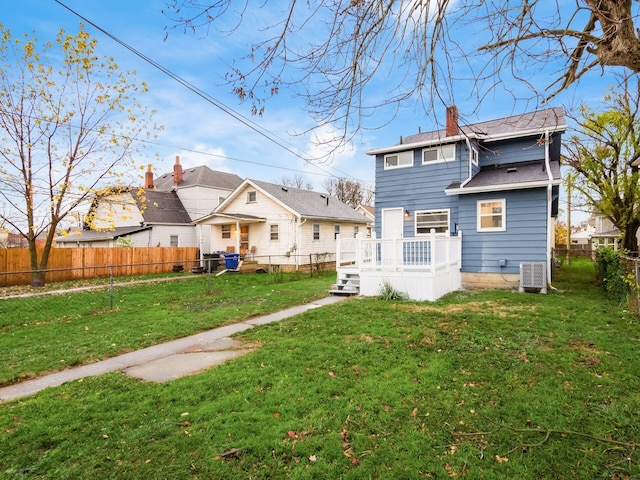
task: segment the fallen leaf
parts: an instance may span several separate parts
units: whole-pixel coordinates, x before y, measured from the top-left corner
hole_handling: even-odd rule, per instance
[[[296,436],[295,431],[292,430],[288,432],[289,437],[294,437]]]
[[[353,457],[352,460],[352,464],[355,465],[359,465],[360,463],[359,459],[357,457]]]
[[[109,435],[105,434],[102,435],[103,439],[108,439],[109,437]]]
[[[277,419],[280,418],[280,414],[279,412],[275,412],[274,414],[273,412],[273,417]]]
[[[504,457],[500,457],[499,455],[495,455],[497,456],[495,457],[498,463],[503,464],[501,463],[505,463],[509,461],[508,458]]]
[[[311,462],[315,462],[317,459],[316,455],[311,455],[310,457],[309,455],[309,459]]]
[[[333,376],[331,377],[335,376],[335,373],[332,371],[330,371],[329,374],[329,376]]]
[[[411,415],[412,417],[416,417],[418,412],[418,408],[417,407],[412,410]]]

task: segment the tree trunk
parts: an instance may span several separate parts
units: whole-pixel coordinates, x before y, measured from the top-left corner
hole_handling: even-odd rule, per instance
[[[627,224],[624,233],[621,246],[624,251],[633,256],[638,256],[638,248],[637,231],[640,226],[640,221],[634,221]]]

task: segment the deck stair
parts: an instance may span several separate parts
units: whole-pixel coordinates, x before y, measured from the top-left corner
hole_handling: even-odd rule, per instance
[[[333,284],[329,292],[332,295],[341,295],[346,296],[357,295],[359,294],[360,280],[358,273],[340,272],[337,279],[337,283]]]

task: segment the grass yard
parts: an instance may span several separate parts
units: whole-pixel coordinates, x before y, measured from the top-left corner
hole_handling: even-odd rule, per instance
[[[561,271],[554,283],[558,290],[545,295],[495,291],[454,293],[434,303],[355,298],[277,323],[246,331],[239,338],[262,346],[252,353],[202,373],[162,385],[140,382],[116,373],[79,380],[24,399],[0,405],[0,474],[1,478],[224,479],[407,479],[463,477],[477,479],[640,479],[637,450],[640,445],[640,352],[637,320],[606,299],[592,283],[593,267],[589,262],[577,262]],[[178,300],[203,314],[207,297]],[[242,295],[238,304],[252,302]]]
[[[326,296],[331,283],[335,280],[335,274],[324,273],[313,278],[286,275],[281,283],[275,283],[270,275],[258,274],[227,274],[219,277],[195,276],[191,275],[171,281],[120,286],[114,289],[113,310],[110,310],[109,289],[23,298],[0,299],[0,386],[71,366],[88,363],[223,325],[305,303]]]

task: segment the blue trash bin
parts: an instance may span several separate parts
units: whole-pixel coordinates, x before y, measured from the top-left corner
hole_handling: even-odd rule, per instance
[[[229,270],[233,270],[238,268],[240,254],[226,254],[224,255],[225,261],[225,268]]]

